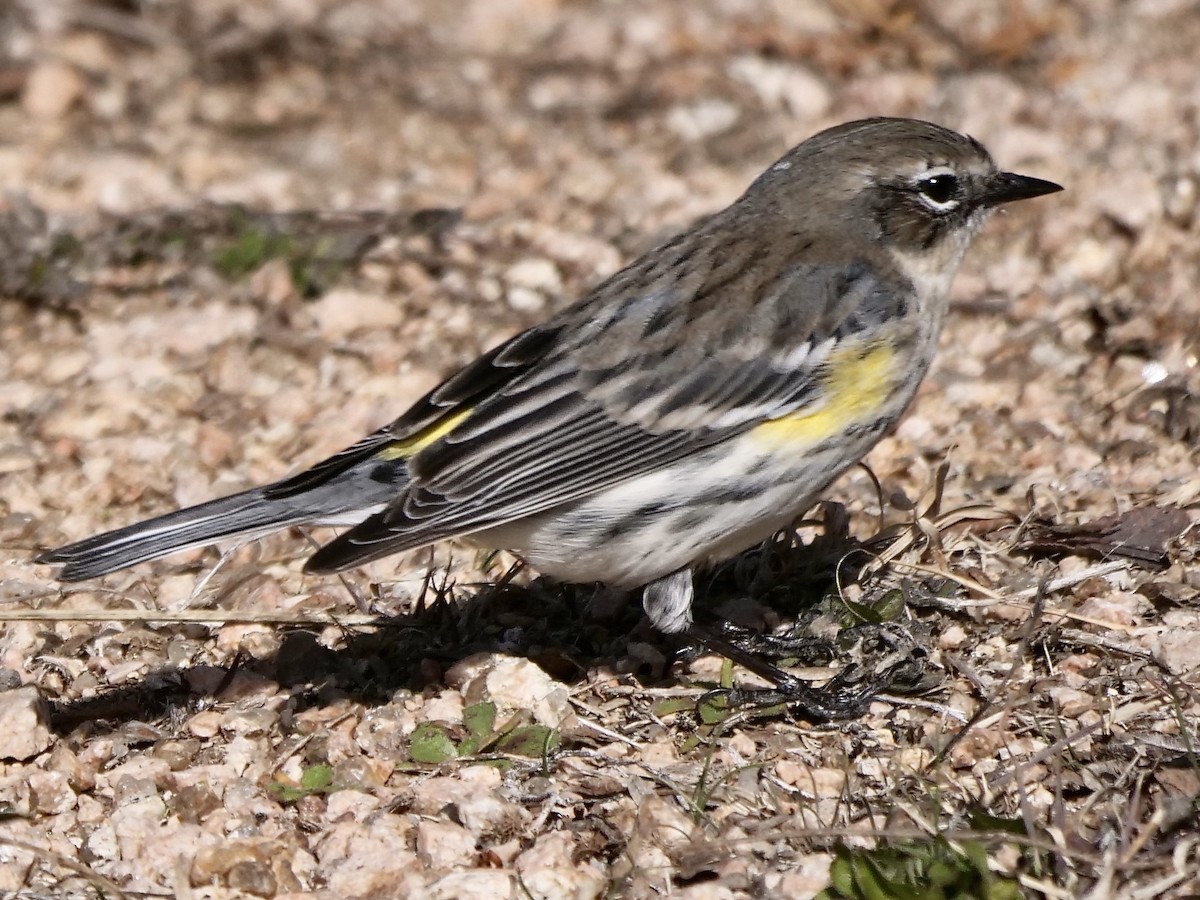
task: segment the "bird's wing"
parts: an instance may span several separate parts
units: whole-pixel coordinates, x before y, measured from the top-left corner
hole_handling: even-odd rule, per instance
[[[623,271],[551,323],[556,338],[539,359],[506,383],[496,384],[492,366],[474,365],[446,384],[455,386],[444,398],[471,398],[447,408],[434,439],[423,442],[408,461],[411,483],[393,503],[320,550],[308,563],[312,571],[334,570],[454,535],[469,534],[531,515],[665,466],[701,449],[773,420],[810,418],[837,401],[830,393],[832,363],[868,356],[880,346],[871,337],[904,312],[891,291],[864,266],[835,264],[794,266],[780,271],[747,249],[740,258],[735,248],[716,256],[699,279],[673,277],[656,280],[653,272]],[[753,313],[731,314],[736,303],[729,290],[757,290]],[[633,294],[621,278],[635,278],[645,289]],[[742,274],[722,284],[723,267]],[[660,254],[653,264],[670,271]],[[406,416],[422,422],[420,409]]]
[[[295,496],[329,481],[338,475],[368,460],[395,461],[408,459],[449,431],[486,397],[533,367],[553,344],[557,332],[551,327],[540,326],[529,329],[494,348],[444,382],[416,403],[400,418],[363,438],[351,446],[299,474],[275,483],[265,488],[265,496],[270,499]]]

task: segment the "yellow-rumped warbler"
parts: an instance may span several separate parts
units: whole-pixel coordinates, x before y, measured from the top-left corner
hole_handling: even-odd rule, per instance
[[[307,561],[308,572],[332,572],[446,538],[466,536],[483,545],[512,550],[543,573],[563,581],[642,587],[646,614],[663,632],[682,632],[691,624],[692,568],[750,548],[795,520],[836,476],[863,456],[899,419],[931,363],[947,307],[947,290],[971,238],[992,207],[1061,190],[1054,182],[1000,171],[976,140],[916,119],[876,118],[839,125],[804,141],[763,173],[736,202],[643,256],[549,320],[512,338],[452,376],[396,421],[294,477],[44,552],[37,561],[63,564],[62,580],[80,580],[224,537],[254,535],[302,523],[353,525]]]

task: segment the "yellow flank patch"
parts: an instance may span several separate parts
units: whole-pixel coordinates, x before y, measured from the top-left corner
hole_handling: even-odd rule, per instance
[[[814,445],[839,433],[855,423],[873,418],[892,386],[895,357],[890,347],[882,344],[846,348],[832,354],[826,365],[827,375],[823,381],[821,394],[814,402],[791,414],[765,422],[750,433],[773,448],[800,445]]]
[[[473,411],[473,407],[461,410],[443,418],[408,438],[395,442],[377,454],[377,458],[390,461],[410,458],[437,440],[449,433],[456,427]]]

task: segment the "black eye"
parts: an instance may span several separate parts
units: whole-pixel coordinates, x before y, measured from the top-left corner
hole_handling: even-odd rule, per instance
[[[938,174],[920,180],[917,184],[917,190],[936,206],[943,207],[951,203],[957,196],[959,187],[958,178],[951,174]]]

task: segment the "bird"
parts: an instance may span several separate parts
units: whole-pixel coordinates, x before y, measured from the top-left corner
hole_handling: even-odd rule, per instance
[[[973,236],[996,207],[1062,190],[1055,182],[1000,170],[977,139],[917,119],[876,117],[835,125],[804,140],[761,173],[736,201],[650,250],[544,321],[504,341],[442,382],[392,422],[297,475],[41,552],[36,562],[61,565],[58,579],[77,582],[220,539],[254,537],[300,524],[349,526],[306,560],[306,573],[332,573],[453,537],[512,552],[552,580],[640,590],[646,615],[660,631],[672,635],[693,629],[694,573],[759,544],[797,520],[844,470],[861,459],[899,420],[931,365],[947,313],[950,284]]]

